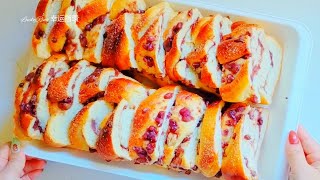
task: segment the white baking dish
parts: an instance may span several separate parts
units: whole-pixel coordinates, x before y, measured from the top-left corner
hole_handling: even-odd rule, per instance
[[[233,21],[238,20],[244,20],[262,25],[267,33],[276,38],[284,48],[284,53],[283,66],[281,78],[275,94],[273,103],[270,110],[270,119],[264,142],[262,148],[259,164],[260,177],[263,179],[285,179],[287,172],[284,150],[287,134],[290,129],[295,129],[300,118],[300,110],[302,97],[309,61],[309,57],[312,46],[312,39],[309,32],[303,25],[289,20],[236,10],[216,6],[197,2],[186,2],[182,0],[169,0],[172,4],[173,8],[177,10],[184,10],[192,7],[196,7],[200,9],[203,15],[207,15],[219,13],[230,16]],[[154,166],[149,166],[135,165],[125,162],[106,163],[93,154],[67,149],[49,148],[35,142],[25,142],[25,151],[28,155],[58,162],[111,173],[142,179],[206,179],[201,174],[183,175],[185,174],[167,170]],[[19,71],[25,74],[28,67],[28,63],[19,63]],[[146,0],[151,5],[158,3],[161,0]],[[34,57],[31,56],[32,64],[34,64]]]

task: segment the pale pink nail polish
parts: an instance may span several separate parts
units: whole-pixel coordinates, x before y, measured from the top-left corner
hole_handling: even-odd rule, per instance
[[[289,140],[290,144],[299,144],[299,139],[295,131],[290,131],[289,136]]]

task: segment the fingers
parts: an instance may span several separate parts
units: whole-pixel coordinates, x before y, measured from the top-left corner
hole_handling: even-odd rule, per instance
[[[38,177],[40,176],[43,171],[43,169],[39,170],[35,170],[30,172],[26,174],[22,177],[21,176],[21,180],[34,180]]]
[[[308,155],[314,153],[320,153],[320,146],[311,136],[301,125],[298,128],[298,133],[297,133],[300,140],[305,153]],[[320,162],[320,159],[319,160]]]
[[[303,149],[301,144],[297,135],[294,131],[291,131],[289,134],[288,140],[286,146],[286,153],[289,165],[290,165],[291,171],[292,174],[289,176],[292,176],[298,179],[298,177],[303,177],[304,174],[303,169],[305,169],[309,166],[305,158]]]
[[[26,174],[33,171],[38,170],[43,170],[46,164],[46,161],[42,160],[34,159],[30,159],[32,160],[28,160],[25,165],[24,170],[24,171]]]
[[[5,144],[1,146],[0,147],[0,171],[2,171],[4,169],[8,162],[9,153],[10,149],[8,143]]]
[[[16,139],[14,139],[11,144],[11,152],[9,153],[9,157],[8,162],[5,168],[4,169],[5,173],[11,174],[14,175],[20,175],[23,170],[25,163],[26,160],[25,155],[21,149],[20,142]]]

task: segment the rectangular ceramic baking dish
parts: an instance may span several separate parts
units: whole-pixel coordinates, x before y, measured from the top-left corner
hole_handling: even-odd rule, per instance
[[[270,35],[276,38],[282,46],[284,50],[283,66],[280,80],[275,94],[273,103],[270,109],[270,118],[264,142],[262,148],[258,167],[261,179],[274,179],[286,179],[287,173],[287,168],[284,150],[288,131],[296,128],[300,117],[300,113],[302,96],[312,47],[312,39],[308,30],[302,25],[293,21],[260,14],[245,12],[238,10],[221,7],[207,3],[185,1],[181,0],[168,0],[174,9],[178,11],[185,10],[191,8],[198,8],[204,16],[219,13],[226,16],[230,16],[232,21],[240,20],[244,20],[251,23],[256,23],[264,27],[265,31]],[[25,151],[28,155],[48,160],[106,172],[141,179],[206,179],[200,174],[195,174],[187,175],[153,166],[134,165],[127,162],[105,162],[98,158],[97,155],[68,149],[59,148],[49,148],[36,142],[25,142]],[[26,70],[40,61],[31,55],[29,64],[25,63],[18,68],[26,75]],[[160,2],[160,0],[145,0],[149,6]]]

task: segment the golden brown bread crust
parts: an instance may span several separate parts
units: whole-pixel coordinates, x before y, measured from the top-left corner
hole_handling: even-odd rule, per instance
[[[130,63],[126,62],[129,60],[129,54],[128,49],[124,48],[129,46],[129,41],[126,36],[124,31],[126,21],[125,20],[125,15],[122,15],[113,21],[111,25],[107,26],[105,35],[106,35],[103,46],[102,55],[102,65],[105,67],[118,67],[120,71],[123,70],[128,70],[132,67],[130,67]]]
[[[35,13],[36,18],[39,18],[45,14],[47,5],[48,5],[49,1],[52,1],[50,0],[40,0],[37,6]]]
[[[217,51],[217,57],[219,61],[220,64],[224,64],[238,59],[242,57],[250,54],[249,50],[248,49],[247,44],[245,41],[245,40],[234,39],[230,39],[228,40],[222,41],[219,45]]]
[[[217,122],[216,119],[218,115],[220,120],[221,116],[221,111],[225,103],[223,101],[219,101],[209,105],[206,111],[203,119],[202,122],[200,133],[200,138],[198,159],[197,160],[197,164],[200,169],[202,174],[203,174],[207,177],[212,177],[216,175],[219,171],[221,167],[221,162],[219,162],[219,156],[218,152],[215,151],[215,142],[216,140],[214,136],[217,130],[216,127]],[[217,149],[219,150],[221,154],[221,147]],[[220,133],[220,137],[221,139],[221,135]],[[221,130],[220,127],[219,130]]]
[[[159,89],[154,93],[147,98],[142,102],[137,110],[133,121],[132,130],[129,141],[129,154],[132,159],[137,163],[143,163],[147,164],[153,161],[157,161],[156,157],[152,157],[153,153],[151,154],[146,154],[145,157],[139,157],[138,153],[139,149],[140,149],[146,153],[145,149],[147,145],[146,144],[147,141],[142,138],[144,134],[151,126],[158,130],[158,126],[155,120],[156,115],[161,111],[165,111],[166,106],[167,106],[170,99],[166,99],[164,98],[166,94],[174,94],[178,87],[176,86],[168,86]]]
[[[121,103],[119,102],[123,99],[129,99],[130,93],[134,91],[135,89],[144,87],[143,86],[143,85],[135,81],[128,79],[122,78],[118,78],[120,79],[115,79],[109,82],[109,83],[106,89],[105,97],[104,97],[107,102],[114,103]]]
[[[84,136],[83,138],[82,129],[78,127],[83,127],[85,123],[85,120],[84,115],[88,116],[87,115],[89,114],[85,114],[90,107],[90,105],[86,106],[76,115],[76,116],[72,121],[71,125],[70,126],[69,131],[70,147],[73,148],[85,151],[89,151],[89,147],[86,142]]]
[[[239,124],[235,127],[234,134],[235,134],[229,144],[230,147],[233,147],[231,148],[227,148],[225,153],[229,155],[223,157],[222,167],[221,170],[224,176],[227,180],[238,179],[248,179],[244,171],[245,167],[242,167],[246,164],[242,162],[242,157],[240,149],[241,149],[241,144],[240,144],[242,136],[241,131],[243,124],[244,118],[243,118],[237,123]]]
[[[69,96],[67,89],[68,91],[68,86],[73,74],[77,71],[79,71],[79,67],[77,66],[72,66],[65,74],[60,77],[56,78],[51,81],[49,86],[48,89],[48,99],[52,102],[58,102],[63,101],[63,100],[68,98]]]
[[[80,88],[79,97],[79,102],[82,104],[86,103],[89,99],[95,96],[99,93],[102,92],[99,87],[100,77],[103,70],[104,69],[98,68],[89,76],[88,76],[82,84]]]
[[[24,80],[24,81],[20,83],[16,90],[15,97],[14,105],[15,107],[15,113],[13,118],[14,122],[14,133],[17,138],[24,140],[32,140],[27,136],[27,132],[22,128],[20,118],[20,107],[23,97],[23,95],[28,88],[30,83],[30,81]],[[31,72],[31,76],[33,74],[34,76],[34,72]],[[26,77],[28,77],[27,75]]]
[[[85,26],[92,22],[96,18],[105,14],[108,12],[107,5],[107,1],[105,0],[94,0],[84,6],[82,9],[78,10],[78,19],[77,24],[80,29],[83,30],[85,29]]]
[[[118,17],[118,16],[128,12],[135,13],[143,13],[146,9],[146,5],[144,0],[115,0],[111,9],[110,10],[110,19],[112,20]]]
[[[99,137],[97,141],[97,150],[99,155],[104,159],[108,161],[115,160],[120,160],[115,151],[112,145],[113,145],[112,138],[113,125],[114,113],[108,118],[108,119],[106,122],[105,126],[104,126],[99,135]]]
[[[251,94],[251,82],[249,69],[249,65],[250,61],[246,60],[240,69],[240,70],[236,76],[236,78],[232,82],[227,84],[225,83],[221,86],[220,91],[221,96],[224,101],[229,102],[243,102],[247,101],[247,97]]]

